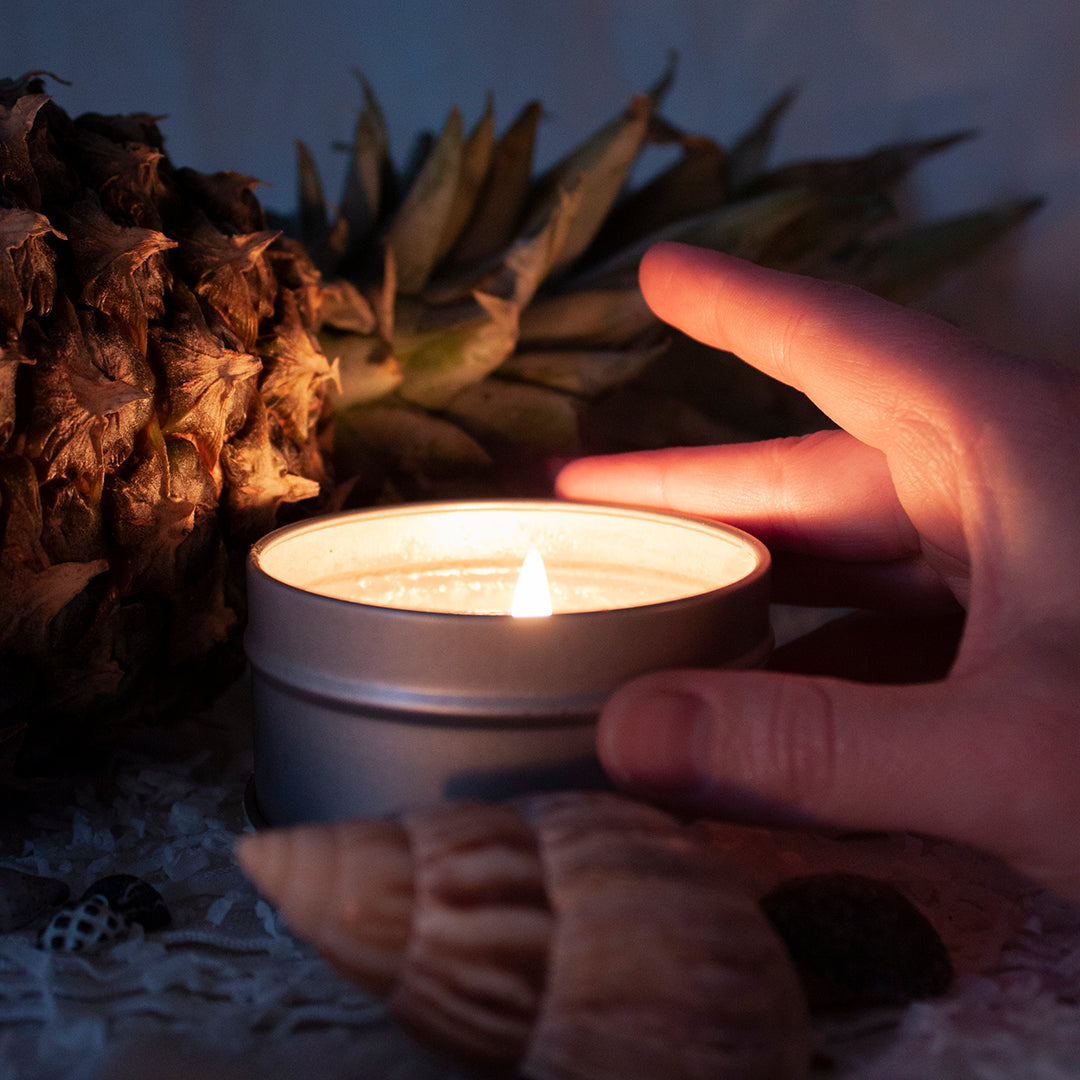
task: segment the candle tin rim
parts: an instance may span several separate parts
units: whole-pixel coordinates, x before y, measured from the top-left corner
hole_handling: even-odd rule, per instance
[[[752,569],[731,581],[670,599],[609,608],[595,608],[555,612],[556,618],[581,620],[613,617],[613,613],[644,612],[663,608],[692,606],[727,593],[744,589],[771,573],[771,555],[767,546],[756,536],[734,525],[679,511],[636,506],[630,504],[536,498],[441,500],[341,511],[282,526],[264,535],[252,545],[247,556],[248,572],[256,572],[277,587],[330,604],[390,613],[414,621],[425,620],[447,621],[478,620],[519,624],[535,621],[517,617],[507,612],[438,611],[379,604],[329,595],[292,583],[274,575],[262,565],[261,556],[272,546],[289,538],[332,528],[349,519],[372,520],[378,518],[422,515],[448,511],[553,510],[588,513],[599,510],[641,520],[682,525],[721,534],[746,546],[753,552],[755,560]]]
[[[773,645],[769,616],[769,553],[760,541],[738,528],[690,515],[608,504],[534,500],[443,501],[329,515],[271,532],[254,546],[248,562],[249,617],[244,642],[250,664],[255,721],[253,806],[274,825],[381,813],[443,798],[505,798],[523,791],[595,783],[600,774],[595,752],[595,721],[609,693],[632,678],[664,667],[712,668],[761,664]],[[365,514],[398,517],[467,507],[634,516],[705,531],[708,535],[687,547],[705,566],[715,537],[718,562],[726,545],[742,549],[730,566],[746,573],[713,588],[652,603],[558,612],[550,618],[387,607],[314,592],[269,574],[258,555],[289,530],[303,537],[298,552],[319,529]],[[671,555],[662,530],[632,549],[623,566]],[[505,554],[507,538],[529,533],[534,522],[492,525],[492,547]],[[537,526],[536,539],[557,541],[561,532],[574,532],[572,519]],[[604,553],[610,537],[627,532],[615,520],[590,533]],[[275,568],[287,575],[292,552],[285,550]],[[353,554],[345,542],[326,565],[335,573],[334,559]],[[314,566],[310,576],[319,583],[324,567]],[[431,521],[416,530],[430,536]],[[691,586],[703,579],[686,574]]]

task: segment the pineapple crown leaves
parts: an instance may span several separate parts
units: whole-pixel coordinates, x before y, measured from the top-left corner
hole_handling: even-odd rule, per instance
[[[684,131],[660,114],[675,73],[674,56],[656,84],[538,177],[531,172],[541,105],[531,101],[501,135],[496,135],[490,94],[479,122],[467,135],[459,111],[453,108],[440,134],[418,141],[422,151],[411,169],[398,174],[390,162],[386,127],[373,90],[362,76],[363,101],[350,150],[344,194],[331,222],[311,154],[300,153],[301,223],[335,298],[322,311],[322,346],[340,357],[343,391],[334,408],[351,429],[348,445],[371,447],[360,431],[367,409],[382,404],[378,429],[387,430],[386,410],[404,409],[411,429],[432,422],[432,444],[445,442],[440,426],[450,420],[490,451],[515,445],[526,453],[630,448],[641,443],[630,429],[612,446],[586,432],[594,409],[642,377],[661,386],[666,344],[678,345],[678,335],[665,335],[641,297],[635,274],[642,253],[658,240],[671,239],[725,251],[769,266],[847,280],[905,298],[1021,221],[1035,203],[1011,205],[911,229],[900,222],[892,192],[921,162],[973,136],[967,131],[886,145],[857,156],[800,161],[770,169],[768,162],[782,121],[797,97],[793,86],[776,97],[744,134],[726,146],[704,135]],[[669,409],[677,430],[732,434],[727,398],[711,396],[712,377],[695,386],[679,377],[691,397]],[[739,407],[740,436],[801,425],[813,410],[784,404],[757,423]],[[676,159],[637,187],[629,179],[647,144],[667,144]],[[764,402],[771,413],[778,394],[748,390],[733,397]],[[365,466],[343,451],[339,458],[343,475]],[[409,473],[420,456],[401,454],[402,473]]]
[[[821,267],[822,276],[859,285],[871,291],[901,301],[916,299],[930,281],[936,280],[964,264],[986,247],[1017,227],[1043,206],[1044,199],[1036,197],[1016,200],[997,206],[911,227],[901,232],[869,240],[846,252],[839,252]]]
[[[799,186],[792,188],[782,188],[755,197],[724,204],[695,215],[677,219],[647,236],[629,244],[607,259],[584,270],[573,279],[577,288],[602,286],[636,289],[638,263],[649,247],[660,241],[671,240],[715,249],[746,258],[761,258],[768,248],[785,230],[805,219],[821,206],[822,199],[810,189]]]
[[[478,292],[475,296],[475,312],[447,327],[401,332],[395,335],[396,356],[401,364],[402,380],[396,391],[400,397],[426,408],[434,409],[446,406],[459,391],[482,378],[501,364],[513,349],[518,337],[518,307],[512,301]]]
[[[447,409],[456,396],[497,370],[513,353],[519,338],[518,319],[547,279],[572,263],[591,241],[617,197],[649,129],[655,102],[644,94],[634,99],[626,111],[581,145],[555,169],[538,180],[532,179],[532,155],[541,111],[538,104],[528,105],[502,137],[496,140],[491,96],[480,121],[467,137],[458,110],[452,110],[440,136],[433,141],[403,201],[387,215],[378,237],[394,275],[384,273],[381,286],[366,284],[383,344],[349,348],[349,332],[333,308],[325,310],[324,347],[341,355],[345,400],[353,406],[388,393],[426,409]],[[368,200],[362,222],[347,219],[345,198],[335,224],[327,224],[321,190],[309,155],[301,149],[301,225],[308,223],[310,242],[325,252],[326,237],[355,237],[363,226],[371,230]],[[365,82],[366,105],[358,132],[385,131],[370,88]],[[372,259],[345,261],[324,263],[328,270],[344,265],[370,265]],[[356,187],[357,170],[351,167],[345,190]],[[386,167],[373,168],[368,156],[368,175],[384,175]],[[559,403],[562,418],[575,410],[567,403]],[[367,147],[354,151],[353,161],[364,160]],[[539,387],[533,394],[544,398],[555,392]],[[376,141],[385,154],[387,142],[381,135]],[[569,430],[563,419],[556,427]]]
[[[342,201],[342,218],[349,223],[350,233],[348,241],[351,246],[364,239],[375,222],[387,188],[394,182],[389,166],[389,140],[384,117],[376,97],[369,83],[360,72],[354,72],[362,87],[364,107],[358,116],[351,149],[351,156]]]
[[[865,154],[850,158],[812,160],[793,163],[749,178],[740,190],[740,194],[747,196],[779,188],[802,186],[839,195],[852,194],[890,188],[914,169],[921,161],[976,136],[975,130],[963,130],[923,140],[916,140],[880,147]]]
[[[520,349],[505,362],[501,371],[510,379],[541,386],[546,386],[580,398],[590,399],[626,383],[644,371],[649,364],[663,356],[668,347],[667,341],[660,341],[635,347],[605,349]]]
[[[782,121],[798,97],[798,88],[793,85],[784,89],[766,106],[753,124],[740,136],[734,140],[727,152],[728,166],[728,183],[732,191],[740,191],[749,183],[765,172]]]
[[[536,181],[533,199],[537,205],[532,215],[542,215],[549,203],[564,191],[580,186],[581,196],[562,246],[549,270],[553,274],[573,264],[589,247],[623,188],[630,169],[645,142],[654,107],[653,101],[647,94],[634,97],[624,113],[604,126]]]
[[[434,305],[401,296],[394,311],[393,352],[401,366],[402,378],[396,392],[402,398],[428,408],[444,407],[461,391],[497,369],[513,351],[519,338],[519,313],[530,302],[563,245],[582,198],[579,188],[561,193],[534,234],[524,236],[510,247],[495,272],[464,298],[453,287],[443,295],[444,304]]]
[[[622,189],[629,170],[644,143],[654,108],[654,98],[640,94],[620,116],[606,125],[540,178],[531,177],[536,128],[542,113],[539,103],[530,103],[497,143],[494,138],[494,112],[490,97],[482,119],[466,139],[460,110],[453,108],[440,135],[432,143],[402,201],[390,214],[377,240],[394,252],[398,291],[407,295],[421,294],[439,263],[449,258],[454,265],[480,264],[482,274],[485,259],[499,258],[515,238],[539,232],[569,190],[579,189],[577,201],[562,237],[562,245],[545,270],[550,273],[569,265],[590,243]],[[300,210],[301,237],[329,277],[342,271],[343,250],[326,250],[327,237],[371,236],[372,221],[386,204],[364,200],[360,218],[348,216],[358,201],[348,193],[357,187],[357,169],[350,168],[340,209],[332,226],[327,221],[327,209],[313,159],[303,144],[299,142]],[[365,83],[366,105],[359,128],[385,130],[369,86]],[[388,141],[383,136],[375,143],[385,159],[366,173],[383,176],[389,167]],[[371,266],[370,258],[343,268],[348,276]]]
[[[386,247],[393,252],[397,270],[398,289],[409,296],[419,293],[428,280],[438,256],[457,194],[461,177],[463,154],[463,121],[460,111],[455,108],[451,112],[440,136],[434,144],[400,208],[391,222],[384,240]]]
[[[446,410],[447,415],[498,456],[525,454],[538,457],[549,457],[573,452],[579,445],[579,429],[582,405],[575,396],[555,391],[546,386],[505,379],[486,379],[469,385],[453,398]]]
[[[447,256],[452,266],[470,267],[494,258],[513,241],[527,201],[532,180],[532,164],[537,131],[544,112],[541,103],[534,101],[527,104],[494,144],[487,173],[477,192],[473,210],[457,242]]]
[[[360,409],[345,410],[338,418],[336,437],[343,453],[352,461],[364,460],[371,463],[372,469],[358,471],[346,481],[346,486],[360,488],[362,496],[371,499],[384,495],[378,488],[367,490],[365,486],[380,469],[399,470],[403,467],[407,475],[435,485],[459,480],[463,476],[486,472],[493,464],[491,456],[480,444],[451,419],[429,414],[418,408],[388,398]]]
[[[683,134],[675,139],[681,154],[674,163],[635,189],[626,191],[613,207],[590,249],[590,261],[599,263],[642,237],[652,235],[675,221],[714,210],[727,200],[729,189],[730,155],[713,139],[693,134]]]

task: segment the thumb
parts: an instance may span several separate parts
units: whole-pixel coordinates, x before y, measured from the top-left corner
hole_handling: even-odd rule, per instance
[[[761,671],[661,671],[632,681],[613,695],[601,715],[597,749],[606,771],[617,784],[685,809],[772,824],[822,823],[845,828],[899,829],[936,833],[961,831],[961,838],[984,837],[987,794],[978,777],[964,777],[957,764],[971,760],[970,725],[950,722],[958,704],[948,682],[903,686],[871,685],[835,679]]]

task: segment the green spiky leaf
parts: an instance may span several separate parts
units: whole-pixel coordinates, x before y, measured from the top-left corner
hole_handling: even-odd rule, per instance
[[[460,111],[453,108],[439,138],[428,155],[408,195],[394,217],[386,237],[386,246],[393,252],[396,263],[398,288],[407,295],[418,293],[425,285],[438,259],[440,239],[446,228],[459,186],[461,176],[463,149],[463,123]]]

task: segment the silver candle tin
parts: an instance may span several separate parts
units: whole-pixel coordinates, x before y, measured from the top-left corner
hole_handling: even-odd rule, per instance
[[[762,664],[773,646],[768,611],[769,554],[759,541],[738,529],[698,519],[623,507],[531,500],[496,502],[429,503],[328,516],[277,530],[255,543],[248,560],[249,622],[244,644],[251,664],[255,715],[253,788],[248,794],[251,817],[275,825],[385,813],[450,797],[504,798],[530,790],[587,786],[601,780],[593,749],[595,718],[609,693],[633,676],[668,667],[747,667]],[[558,610],[544,618],[403,609],[320,593],[328,576],[411,573],[420,568],[487,558],[520,562],[530,545],[541,550],[556,590],[564,564],[572,582],[612,573],[625,579],[673,570],[686,596],[602,610]],[[734,560],[736,576],[713,568]]]

